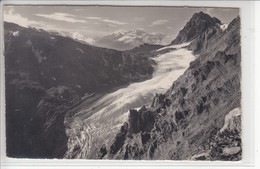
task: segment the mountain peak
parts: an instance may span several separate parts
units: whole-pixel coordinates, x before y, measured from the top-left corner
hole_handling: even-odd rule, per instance
[[[216,23],[221,24],[221,22],[218,18],[214,17],[212,17],[209,15],[201,11],[202,12],[195,13],[193,14],[192,19],[198,19],[210,22],[212,22]]]
[[[175,40],[171,43],[174,44],[178,44],[186,42],[188,42],[194,39],[205,31],[206,31],[206,29],[212,26],[214,26],[218,24],[221,24],[221,21],[215,17],[211,17],[211,16],[205,13],[201,12],[197,13],[194,13],[191,18],[184,27],[179,33]]]
[[[206,17],[211,18],[209,15],[201,11],[200,12],[194,13],[192,17]]]

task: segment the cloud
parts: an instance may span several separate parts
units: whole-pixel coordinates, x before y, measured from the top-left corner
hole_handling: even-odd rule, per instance
[[[31,20],[15,12],[13,8],[9,8],[9,9],[4,10],[4,21],[15,23],[19,25],[27,28],[30,27],[34,27],[49,30],[54,28],[55,26],[42,21],[39,21]]]
[[[113,24],[118,25],[126,25],[127,23],[114,20],[106,19],[101,20],[104,22]]]
[[[108,24],[109,27],[116,27],[117,25],[112,24]]]
[[[99,21],[111,24],[116,25],[125,25],[129,23],[127,23],[115,20],[100,18],[102,17],[85,17],[86,19],[95,20],[99,20]]]
[[[136,17],[138,18],[134,18],[134,22],[135,21],[139,22],[144,21],[144,18],[142,17]]]
[[[103,18],[97,17],[85,17],[86,19],[95,20],[101,20]]]
[[[84,23],[87,21],[78,19],[73,18],[76,16],[74,15],[73,15],[66,13],[54,13],[52,14],[34,14],[37,16],[49,19],[61,21],[72,23]]]
[[[163,25],[169,22],[168,20],[157,20],[153,22],[151,22],[153,23],[147,26],[156,26]]]
[[[86,9],[79,8],[77,8],[73,10],[77,11],[84,11]]]

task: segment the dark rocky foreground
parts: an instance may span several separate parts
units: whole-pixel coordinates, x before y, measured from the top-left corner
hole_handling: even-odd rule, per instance
[[[221,31],[217,22],[206,29],[191,42],[189,48],[200,54],[196,60],[190,63],[188,70],[177,80],[173,83],[171,88],[164,94],[159,94],[155,97],[153,102],[150,107],[142,107],[139,111],[135,110],[130,110],[129,119],[121,128],[121,130],[117,135],[113,144],[101,147],[99,154],[99,158],[120,159],[143,159],[200,160],[240,160],[242,151],[241,138],[241,93],[240,89],[241,73],[240,28],[240,19],[238,17],[231,22],[226,30]],[[175,43],[188,41],[190,38],[183,38],[182,33],[190,31],[185,28],[191,23],[188,23],[180,33]],[[197,14],[193,15],[197,19]],[[193,17],[191,21],[193,24]],[[198,15],[204,15],[200,13]]]

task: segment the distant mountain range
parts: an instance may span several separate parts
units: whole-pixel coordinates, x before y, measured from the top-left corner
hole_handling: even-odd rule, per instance
[[[98,36],[95,38],[91,38],[86,34],[83,32],[51,32],[54,34],[66,37],[74,38],[72,39],[91,45],[106,48],[113,49],[121,51],[129,50],[139,46],[143,44],[160,45],[166,45],[170,43],[170,40],[171,36],[163,34],[164,33],[148,33],[144,30],[143,29],[139,29],[125,30],[121,29],[119,30],[114,32],[110,34],[103,36]]]
[[[151,34],[145,32],[145,31],[141,29],[138,29],[134,30],[120,30],[113,33],[109,35],[102,37],[99,38],[95,40],[95,45],[103,47],[115,49],[120,50],[128,50],[141,45],[144,44],[161,44],[161,42],[165,37],[165,35],[161,33],[157,33]]]

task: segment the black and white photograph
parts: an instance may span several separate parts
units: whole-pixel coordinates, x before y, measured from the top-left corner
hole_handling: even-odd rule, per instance
[[[243,159],[242,125],[241,86],[241,36],[240,9],[227,7],[147,6],[75,5],[4,5],[3,10],[5,105],[6,156],[15,159],[54,159],[139,160],[239,161]]]

